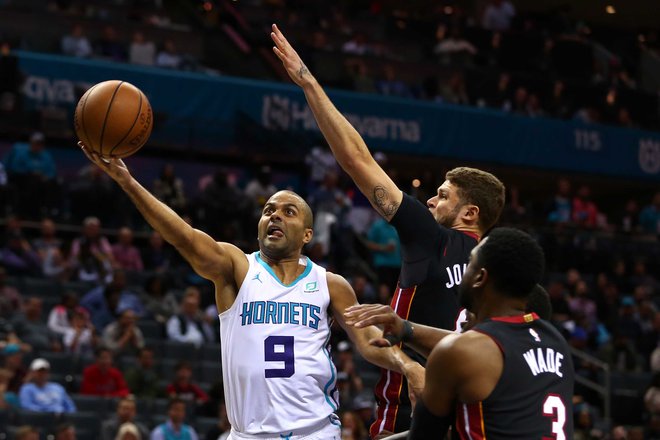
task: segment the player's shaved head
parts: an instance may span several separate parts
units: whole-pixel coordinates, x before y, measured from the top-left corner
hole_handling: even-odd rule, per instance
[[[311,208],[305,200],[298,194],[293,191],[287,190],[282,190],[274,194],[271,198],[279,194],[287,194],[293,196],[297,201],[297,205],[303,215],[303,219],[305,228],[313,229],[313,214]]]

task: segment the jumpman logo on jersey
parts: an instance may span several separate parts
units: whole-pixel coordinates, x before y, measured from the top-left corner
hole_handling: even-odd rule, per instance
[[[260,283],[264,283],[263,282],[259,277],[260,277],[260,272],[256,274],[252,280],[256,280],[260,282]]]
[[[293,435],[293,432],[288,433],[290,434],[280,434],[281,439],[286,440],[290,440]]]

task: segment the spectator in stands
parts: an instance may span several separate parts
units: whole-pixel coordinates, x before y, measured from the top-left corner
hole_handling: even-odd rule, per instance
[[[129,62],[133,64],[149,66],[153,66],[155,61],[156,53],[156,47],[153,41],[146,40],[143,33],[137,30],[133,35],[132,40],[129,46]]]
[[[660,415],[660,373],[656,372],[653,377],[652,383],[646,391],[644,397],[644,401],[646,409],[651,415]]]
[[[26,367],[23,364],[23,355],[21,347],[18,343],[10,343],[5,345],[2,351],[4,362],[2,368],[8,370],[11,374],[7,388],[7,391],[17,394],[19,393],[20,389],[24,382],[28,372]]]
[[[473,58],[478,52],[475,46],[463,37],[458,26],[454,26],[451,31],[449,36],[447,36],[447,26],[441,23],[436,30],[436,38],[437,42],[432,52],[438,56],[439,61],[443,64],[472,64]]]
[[[572,202],[570,196],[571,187],[569,179],[561,178],[557,182],[557,191],[548,205],[547,211],[548,215],[547,219],[549,223],[560,225],[570,224],[572,221]]]
[[[387,96],[392,96],[404,98],[414,98],[413,94],[408,84],[398,78],[395,69],[391,64],[388,64],[383,67],[384,78],[376,83],[377,90],[379,94]]]
[[[187,289],[180,304],[181,313],[173,316],[168,320],[166,328],[169,340],[185,343],[191,343],[199,347],[205,342],[210,342],[215,340],[215,336],[213,331],[201,317],[200,302],[199,292],[196,288],[192,287]]]
[[[128,422],[121,425],[114,440],[141,440],[143,437],[141,433],[136,424]]]
[[[337,344],[337,355],[335,362],[337,368],[338,374],[343,373],[345,376],[348,383],[347,392],[344,396],[347,402],[349,402],[363,390],[363,382],[355,366],[353,351],[350,341],[342,341]]]
[[[65,390],[60,384],[48,381],[50,370],[50,365],[48,361],[42,358],[38,358],[33,360],[30,366],[30,381],[26,383],[21,387],[19,395],[20,404],[23,409],[38,412],[49,412],[59,414],[68,413],[72,413],[76,411],[75,405]]]
[[[378,294],[373,285],[369,282],[368,275],[362,272],[358,269],[355,269],[354,275],[350,277],[350,283],[354,290],[359,303],[374,303],[378,301]]]
[[[589,286],[583,279],[577,282],[575,290],[575,296],[569,299],[569,306],[570,310],[574,315],[581,314],[585,317],[588,323],[588,329],[592,329],[595,328],[597,321],[597,309],[596,304],[590,296]]]
[[[357,414],[364,427],[369,427],[375,420],[375,413],[376,403],[374,399],[373,394],[369,393],[363,392],[354,399],[352,403],[353,412]],[[366,433],[368,439],[368,429]]]
[[[17,288],[6,284],[7,280],[7,276],[6,269],[0,265],[0,318],[10,318],[14,312],[22,309],[22,298],[20,293]]]
[[[127,58],[126,48],[124,44],[120,42],[115,28],[111,25],[106,25],[103,29],[101,38],[97,42],[96,47],[96,51],[97,56],[118,62],[125,62]]]
[[[145,346],[143,335],[139,327],[136,325],[137,317],[134,311],[129,308],[120,312],[118,320],[106,326],[103,332],[103,344],[112,351],[115,356],[122,355],[134,355]]]
[[[376,86],[374,78],[371,76],[369,66],[361,59],[350,59],[345,61],[352,83],[352,89],[358,92],[365,93],[376,93]]]
[[[491,0],[489,4],[485,9],[482,19],[482,28],[492,31],[506,31],[510,29],[512,21],[516,14],[514,6],[507,0]]]
[[[377,273],[379,283],[387,285],[390,291],[394,292],[399,275],[401,260],[400,242],[396,229],[385,220],[379,217],[374,222],[368,232],[367,237],[367,247],[372,251],[373,263]]]
[[[572,219],[575,224],[580,227],[592,229],[598,226],[599,211],[596,205],[591,198],[591,188],[586,185],[582,185],[573,199],[572,204]]]
[[[6,369],[0,368],[0,414],[4,412],[8,412],[9,410],[20,409],[20,403],[17,395],[13,392],[8,389],[10,381],[14,373]]]
[[[46,218],[41,221],[40,236],[32,241],[32,247],[38,254],[42,261],[46,258],[48,251],[52,249],[59,249],[62,244],[62,240],[57,237],[55,224],[53,220],[49,218]]]
[[[87,356],[93,354],[96,346],[96,338],[95,331],[90,321],[87,313],[76,310],[72,313],[71,322],[71,327],[67,328],[62,339],[66,351],[79,357]]]
[[[651,204],[645,206],[640,213],[640,223],[642,230],[646,233],[660,235],[660,190],[654,194]]]
[[[150,440],[167,440],[175,438],[178,440],[198,440],[198,435],[193,427],[184,423],[186,412],[185,402],[178,399],[173,399],[169,402],[168,409],[168,418],[166,422],[155,427],[150,434]]]
[[[550,297],[550,301],[552,310],[552,321],[557,324],[561,324],[569,320],[571,311],[570,309],[566,291],[561,282],[555,281],[550,283],[547,290]]]
[[[270,166],[266,165],[262,165],[258,170],[256,174],[248,183],[244,191],[245,196],[249,198],[255,208],[255,218],[259,217],[265,203],[278,189],[272,182],[272,172]]]
[[[82,221],[88,217],[98,217],[111,220],[117,217],[113,211],[117,207],[107,201],[115,199],[114,190],[112,186],[110,178],[101,170],[95,166],[84,166],[69,184],[70,211],[73,218]]]
[[[155,61],[156,66],[160,67],[167,68],[177,69],[181,67],[183,60],[181,56],[178,52],[177,48],[173,40],[169,39],[164,41],[162,50],[158,54]]]
[[[138,356],[138,365],[127,371],[125,377],[129,388],[134,396],[141,398],[155,398],[163,396],[164,394],[159,382],[161,378],[155,367],[154,360],[154,353],[152,349],[144,347],[140,352]]]
[[[15,440],[39,440],[40,438],[38,429],[32,426],[24,425],[16,429],[15,436]]]
[[[627,108],[623,107],[619,108],[617,112],[616,125],[627,128],[638,128],[638,124],[632,119],[630,112]]]
[[[210,428],[207,432],[204,438],[206,440],[226,440],[230,434],[231,426],[228,419],[226,410],[226,406],[224,402],[221,402],[218,404],[217,417],[218,420],[216,425]]]
[[[175,368],[175,377],[172,383],[167,386],[166,391],[167,395],[172,399],[179,399],[185,402],[195,404],[200,406],[209,400],[209,396],[196,384],[192,382],[192,375],[193,373],[191,364],[187,361],[180,361]]]
[[[344,411],[340,413],[341,431],[341,440],[363,440],[369,438],[369,434],[362,421],[353,411]]]
[[[70,33],[61,38],[61,49],[63,54],[79,58],[86,58],[91,56],[93,52],[91,44],[89,40],[85,35],[82,25],[76,23],[71,29]]]
[[[618,230],[625,233],[631,233],[639,231],[640,226],[639,221],[640,212],[638,202],[634,199],[629,199],[625,204],[623,211],[619,215],[617,223]]]
[[[62,294],[60,302],[50,311],[48,319],[48,329],[61,337],[65,335],[68,330],[72,328],[71,320],[73,313],[78,312],[84,314],[88,320],[89,319],[89,315],[86,309],[79,305],[79,301],[78,294],[73,291],[67,291]]]
[[[74,425],[70,423],[66,422],[60,424],[55,427],[54,432],[54,440],[76,440],[76,429]]]
[[[359,32],[354,34],[351,38],[342,45],[341,51],[346,54],[357,55],[364,55],[369,54],[373,52],[373,47],[367,43],[367,39],[364,34]]]
[[[81,236],[73,240],[70,253],[70,262],[71,266],[78,269],[79,278],[83,281],[93,281],[102,282],[107,281],[110,277],[109,269],[113,268],[117,266],[113,256],[112,248],[107,238],[101,235],[101,223],[99,219],[95,217],[86,217],[83,222],[83,228]]]
[[[138,296],[126,288],[126,274],[121,270],[115,270],[113,274],[112,281],[106,286],[98,286],[87,293],[81,300],[80,305],[86,309],[90,314],[92,322],[98,331],[102,331],[110,322],[114,321],[118,310],[132,309],[138,317],[144,316],[145,312],[144,308]]]
[[[130,392],[122,374],[118,369],[112,366],[113,362],[112,352],[108,349],[103,347],[96,350],[96,362],[84,369],[82,382],[80,390],[80,394],[108,397],[126,397]]]
[[[217,170],[213,176],[212,180],[204,189],[202,193],[201,200],[205,207],[207,218],[211,219],[222,218],[225,225],[233,225],[237,230],[236,234],[242,238],[243,225],[252,213],[250,201],[244,195],[231,179],[229,174],[223,170]],[[221,235],[226,232],[218,229],[219,225],[215,224],[210,224],[211,231],[217,230]],[[226,235],[222,240],[227,239]]]
[[[547,106],[550,115],[557,118],[568,119],[572,113],[572,105],[570,100],[565,93],[565,83],[560,80],[556,80],[553,85],[552,93]]]
[[[149,316],[153,318],[158,322],[162,324],[166,323],[170,317],[178,313],[179,307],[176,297],[167,287],[167,279],[164,275],[156,274],[149,277],[146,282],[144,292],[141,296],[142,301]]]
[[[122,227],[118,233],[118,242],[112,246],[112,253],[117,266],[122,269],[129,271],[142,271],[144,268],[141,256],[139,250],[133,243],[133,231],[127,227]]]
[[[35,297],[28,297],[24,304],[22,313],[16,314],[12,320],[12,325],[16,334],[21,340],[30,345],[38,351],[49,350],[58,351],[62,348],[57,334],[52,333],[46,324],[42,319],[43,309],[43,302],[41,298]]]
[[[7,238],[7,243],[4,247],[0,248],[0,265],[2,265],[14,275],[20,275],[37,276],[41,274],[41,265],[37,253],[33,251],[28,241],[19,232],[11,232]]]
[[[445,103],[468,105],[470,101],[467,94],[464,76],[462,72],[454,72],[446,83],[442,84],[440,91],[440,97],[435,99]]]
[[[185,211],[187,202],[182,179],[176,176],[175,173],[173,164],[169,163],[164,166],[160,175],[154,182],[153,187],[153,194],[156,197],[178,213],[182,213]]]
[[[124,424],[133,424],[136,428],[140,439],[148,440],[149,432],[146,426],[141,423],[134,421],[137,413],[137,408],[135,400],[131,397],[120,399],[117,405],[116,414],[110,419],[103,422],[101,429],[101,440],[116,440],[117,438],[121,439],[122,437],[118,435],[121,429]]]
[[[142,250],[142,258],[145,270],[161,274],[165,272],[169,269],[174,258],[173,252],[170,246],[165,243],[161,235],[156,231],[152,231],[147,247]]]

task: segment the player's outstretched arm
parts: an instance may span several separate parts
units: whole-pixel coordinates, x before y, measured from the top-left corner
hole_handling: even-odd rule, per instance
[[[409,322],[398,316],[390,306],[379,304],[362,304],[349,307],[344,314],[346,324],[358,328],[364,328],[372,326],[383,327],[382,335],[370,340],[370,344],[377,347],[389,347],[397,343],[402,342],[423,356],[427,358],[435,346],[445,337],[455,333],[446,330]]]
[[[247,262],[243,253],[233,245],[226,243],[218,243],[205,233],[193,228],[189,225],[169,207],[160,201],[142,186],[130,173],[124,162],[120,159],[104,159],[94,152],[86,148],[83,143],[77,143],[89,159],[107,173],[126,193],[149,224],[162,235],[164,239],[179,251],[199,275],[213,281],[223,281],[227,283],[239,278],[235,275],[240,271],[241,257],[245,262],[245,273],[247,270]]]
[[[374,159],[361,136],[342,114],[335,107],[295,50],[286,39],[277,26],[273,24],[271,36],[275,44],[273,51],[282,62],[285,69],[293,81],[303,89],[308,103],[321,130],[339,164],[349,175],[378,212],[389,221],[395,214],[401,202],[403,196],[401,191]]]
[[[423,387],[424,368],[417,362],[411,359],[398,347],[381,348],[370,344],[370,340],[382,337],[382,333],[376,326],[368,326],[357,328],[346,323],[344,314],[348,308],[358,304],[354,290],[348,282],[342,277],[332,273],[328,273],[327,278],[333,315],[349,336],[362,356],[370,362],[383,368],[399,372],[406,376],[412,389],[416,395],[420,394]]]

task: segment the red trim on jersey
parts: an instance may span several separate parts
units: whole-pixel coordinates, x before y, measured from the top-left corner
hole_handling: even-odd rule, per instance
[[[478,242],[480,241],[480,237],[478,234],[468,231],[464,231],[460,230],[460,232],[464,233],[464,234],[469,236],[473,238]]]
[[[443,253],[443,257],[446,257],[447,251],[447,247],[445,246]]]
[[[527,323],[536,320],[540,319],[538,315],[534,312],[530,314],[519,315],[515,316],[495,317],[490,318],[491,320],[496,321],[511,323]]]
[[[470,404],[458,403],[456,407],[456,430],[459,436],[463,440],[486,440],[485,427],[483,412],[482,402],[476,402],[478,403]]]
[[[404,377],[399,373],[381,368],[381,377],[374,391],[379,403],[376,420],[370,427],[370,434],[372,438],[379,434],[383,429],[394,433],[395,427],[395,421],[399,406],[400,398]],[[397,288],[396,292],[391,301],[391,307],[398,315],[404,319],[408,318],[412,303],[416,290],[417,285],[407,288]],[[402,343],[397,345],[401,347]]]

